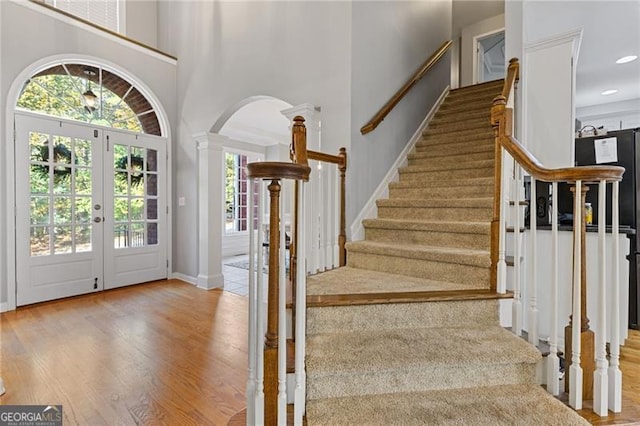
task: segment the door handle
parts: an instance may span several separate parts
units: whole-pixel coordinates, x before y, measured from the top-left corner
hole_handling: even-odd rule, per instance
[[[101,205],[99,204],[95,204],[94,207],[95,210],[99,210],[101,209]]]
[[[92,220],[96,223],[100,223],[102,220],[102,218],[98,217],[96,217]]]

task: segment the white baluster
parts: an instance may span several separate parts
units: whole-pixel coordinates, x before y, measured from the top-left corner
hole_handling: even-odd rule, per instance
[[[606,181],[602,180],[599,184],[598,193],[598,257],[599,263],[598,298],[598,317],[597,328],[595,337],[596,341],[596,371],[594,371],[593,396],[593,411],[600,416],[606,416],[608,412],[608,372],[607,374],[608,363],[606,356],[606,253],[605,243],[606,213]]]
[[[317,178],[319,186],[317,195],[319,200],[318,207],[318,245],[319,249],[318,256],[318,269],[320,273],[326,269],[326,250],[325,252],[326,236],[325,222],[326,216],[326,191],[325,178],[326,172],[321,161],[318,161],[317,168],[318,173]]]
[[[247,406],[246,419],[247,425],[251,425],[255,424],[255,401],[256,375],[255,371],[256,363],[257,314],[256,309],[255,254],[256,256],[255,237],[255,232],[253,227],[254,219],[254,208],[253,189],[255,186],[255,179],[249,179],[248,185],[250,189],[249,191],[248,208],[249,212],[248,216],[249,242],[248,306],[249,312],[249,329],[248,344],[249,348],[248,359],[248,375],[246,391]]]
[[[285,238],[286,225],[283,217],[284,211],[284,197],[282,193],[279,200],[281,216],[279,223],[280,230],[279,235],[280,242],[279,255],[278,303],[278,417],[278,425],[282,426],[286,426],[287,416],[286,375],[286,347],[287,343],[286,316],[286,282],[285,259],[286,255]],[[289,188],[288,181],[282,181],[282,188],[283,192]]]
[[[613,282],[611,285],[611,294],[613,301],[613,311],[610,338],[610,346],[609,387],[609,406],[611,411],[618,414],[622,409],[622,375],[619,365],[620,331],[620,318],[619,313],[620,293],[619,264],[620,260],[619,245],[619,181],[614,181],[612,185],[612,246]]]
[[[557,395],[560,393],[559,376],[559,359],[557,355],[558,347],[558,290],[559,282],[558,267],[559,263],[558,256],[558,208],[557,183],[553,181],[552,188],[552,266],[551,303],[551,327],[549,344],[550,346],[550,352],[547,358],[547,391],[553,395]]]
[[[573,275],[573,294],[572,325],[572,363],[570,369],[569,404],[572,408],[578,410],[582,408],[583,373],[580,360],[581,352],[581,343],[580,339],[581,321],[581,231],[583,215],[582,204],[582,181],[576,181],[574,197],[574,226]]]
[[[521,221],[520,216],[520,166],[516,163],[514,169],[513,192],[513,204],[514,250],[513,256],[514,260],[514,296],[512,304],[512,313],[513,317],[512,324],[512,330],[519,337],[522,331],[522,326],[521,277],[521,235],[519,231]]]
[[[324,189],[324,205],[323,224],[324,246],[325,261],[324,270],[328,270],[333,269],[333,246],[332,235],[333,203],[332,205],[333,198],[331,190],[331,178],[333,167],[332,163],[327,163],[323,171]]]
[[[258,234],[257,239],[257,264],[256,311],[257,324],[256,332],[256,374],[255,397],[255,425],[262,425],[264,422],[264,342],[266,318],[264,278],[264,252],[263,248],[264,238],[264,232],[263,225],[265,201],[265,182],[259,179],[258,184],[258,217],[257,230]]]
[[[339,265],[340,257],[339,237],[340,231],[340,193],[341,189],[340,178],[340,174],[338,166],[333,167],[334,174],[333,177],[333,188],[332,192],[334,195],[334,207],[332,211],[332,214],[334,218],[334,229],[333,233],[334,237],[334,255],[333,264],[336,269]]]
[[[296,300],[295,355],[295,382],[294,405],[294,426],[302,426],[303,418],[305,412],[306,390],[306,375],[304,365],[305,356],[306,304],[306,269],[305,265],[306,254],[305,249],[306,231],[304,218],[306,206],[304,202],[305,184],[301,181],[298,188],[298,199],[302,200],[299,204],[299,212],[298,229],[295,231],[298,239],[297,252],[298,265],[296,272],[296,280],[297,284],[296,295]]]
[[[320,179],[318,179],[317,176],[313,176],[310,181],[314,187],[312,191],[313,203],[313,207],[311,213],[312,218],[311,227],[311,245],[312,249],[311,253],[311,270],[313,274],[317,273],[320,268],[320,254],[319,239],[320,229],[319,225],[321,208],[321,196]],[[317,162],[312,162],[312,170],[317,169]]]
[[[499,227],[500,231],[499,238],[499,248],[497,270],[497,285],[496,292],[502,294],[506,293],[507,274],[506,253],[505,249],[506,243],[506,216],[508,205],[508,195],[507,197],[508,182],[505,178],[507,174],[503,170],[501,173],[501,186],[500,219]],[[500,153],[502,160],[501,164],[505,165],[506,157],[504,148],[500,148]]]
[[[539,343],[538,330],[537,286],[537,200],[537,196],[536,179],[531,175],[530,203],[529,214],[530,219],[531,251],[529,257],[531,265],[531,282],[528,288],[529,298],[528,335],[528,341],[537,347]]]

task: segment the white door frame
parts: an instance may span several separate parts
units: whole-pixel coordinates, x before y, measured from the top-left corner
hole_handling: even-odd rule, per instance
[[[73,54],[61,54],[46,57],[34,62],[25,68],[18,74],[9,88],[6,100],[5,123],[5,188],[7,201],[5,205],[6,231],[5,260],[7,284],[7,300],[0,308],[0,312],[16,310],[16,271],[15,264],[16,260],[15,193],[15,151],[14,118],[15,108],[24,83],[32,76],[60,62],[70,62],[100,67],[122,77],[129,82],[135,85],[155,110],[161,129],[161,133],[167,140],[167,196],[169,211],[167,218],[167,255],[169,264],[168,271],[169,277],[173,276],[172,261],[172,242],[173,238],[172,225],[173,210],[172,205],[173,196],[172,191],[172,132],[167,113],[157,97],[149,87],[139,78],[129,71],[114,63],[94,56]]]
[[[478,84],[479,80],[479,67],[478,58],[479,40],[480,40],[489,36],[505,32],[505,27],[501,27],[503,28],[496,29],[480,34],[474,36],[472,40],[473,64],[473,84]],[[506,63],[507,59],[505,57],[505,70],[506,68]]]

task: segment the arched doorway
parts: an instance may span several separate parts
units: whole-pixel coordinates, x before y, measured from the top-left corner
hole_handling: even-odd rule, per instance
[[[164,278],[167,274],[168,225],[167,216],[167,139],[162,135],[161,122],[152,104],[138,87],[113,69],[107,69],[97,63],[61,61],[34,72],[23,86],[17,99],[15,113],[16,251],[16,305],[22,305]]]

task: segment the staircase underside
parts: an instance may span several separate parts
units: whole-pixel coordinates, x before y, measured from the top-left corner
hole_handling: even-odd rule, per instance
[[[306,355],[307,397],[306,420],[309,425],[398,425],[433,424],[488,425],[588,425],[581,417],[545,392],[536,382],[536,367],[542,357],[537,349],[499,326],[499,300],[512,296],[490,290],[490,226],[493,198],[493,134],[489,121],[491,101],[500,91],[503,83],[495,82],[451,91],[408,159],[408,165],[399,170],[399,181],[389,185],[390,199],[378,200],[378,218],[364,221],[365,240],[347,244],[347,267],[310,277],[307,281],[307,334]]]

